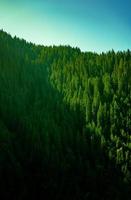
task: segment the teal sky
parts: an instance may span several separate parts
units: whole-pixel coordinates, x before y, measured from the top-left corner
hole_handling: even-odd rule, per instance
[[[124,50],[131,49],[131,0],[0,0],[0,28],[14,36],[15,35],[37,44],[50,45],[69,45],[81,48],[82,51],[97,51],[95,52],[107,51],[113,49],[116,51],[119,50]]]

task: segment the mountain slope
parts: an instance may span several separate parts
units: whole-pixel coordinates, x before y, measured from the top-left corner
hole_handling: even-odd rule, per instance
[[[41,199],[48,195],[48,198],[59,199],[121,199],[130,197],[131,175],[130,171],[131,161],[131,79],[131,52],[112,52],[103,53],[99,55],[91,52],[83,53],[77,48],[72,48],[69,46],[50,47],[38,46],[17,38],[13,38],[8,34],[0,30],[0,136],[0,149],[1,153],[0,164],[1,195],[6,199],[12,197],[16,199],[34,198]]]

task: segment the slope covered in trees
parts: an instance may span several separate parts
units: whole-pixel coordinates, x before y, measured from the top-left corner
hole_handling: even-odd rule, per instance
[[[106,53],[99,54],[88,52],[82,52],[77,48],[72,48],[68,46],[51,47],[37,46],[15,37],[13,38],[8,34],[0,30],[0,186],[0,196],[6,199],[24,199],[28,198],[42,199],[47,196],[50,199],[73,199],[77,200],[94,199],[130,199],[131,175],[131,51],[121,52],[115,53],[113,50]]]

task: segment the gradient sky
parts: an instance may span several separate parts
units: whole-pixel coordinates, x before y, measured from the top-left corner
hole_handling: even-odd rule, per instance
[[[131,0],[0,0],[0,28],[14,36],[15,35],[37,44],[50,45],[61,45],[70,45],[75,47],[79,47],[83,51],[97,51],[95,52],[107,51],[113,49],[116,51],[119,50],[124,50],[131,49]]]

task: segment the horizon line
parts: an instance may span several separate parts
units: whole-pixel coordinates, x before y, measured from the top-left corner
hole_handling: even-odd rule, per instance
[[[18,36],[15,34],[8,32],[2,28],[0,30],[1,31],[12,37],[12,39],[16,38],[20,40],[24,40],[26,43],[31,44],[36,46],[49,47],[62,47],[60,46],[67,47],[71,47],[73,49],[79,49],[81,53],[94,53],[100,55],[104,53],[105,54],[111,52],[117,53],[122,52],[124,52],[131,51],[131,49],[127,48],[125,51],[125,49],[121,50],[123,49],[119,50],[114,50],[113,48],[105,51],[98,51],[100,52],[89,50],[83,50],[79,47],[77,46],[73,46],[69,44],[54,44],[46,45],[42,43],[37,43],[30,40],[30,42],[28,39]]]

